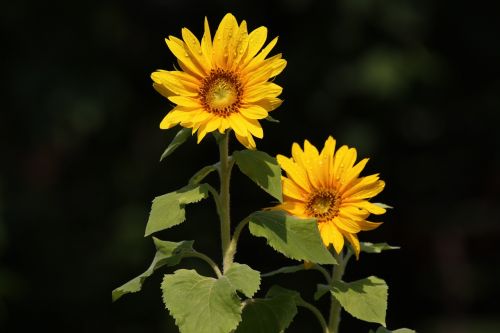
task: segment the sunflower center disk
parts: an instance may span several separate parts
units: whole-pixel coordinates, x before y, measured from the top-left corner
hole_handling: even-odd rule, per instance
[[[233,72],[221,69],[212,70],[212,71],[204,80],[199,92],[202,104],[207,112],[214,114],[221,117],[227,117],[231,114],[238,111],[241,105],[241,99],[243,91],[242,85],[238,75]]]
[[[308,215],[313,216],[321,221],[322,220],[327,220],[331,219],[337,215],[339,208],[339,199],[336,193],[330,190],[319,190],[312,193],[307,202],[306,206]]]

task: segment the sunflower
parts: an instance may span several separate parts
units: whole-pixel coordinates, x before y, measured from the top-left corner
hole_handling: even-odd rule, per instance
[[[344,145],[335,152],[335,140],[330,136],[326,141],[321,152],[305,139],[304,150],[295,142],[292,147],[292,157],[288,158],[282,155],[277,156],[278,163],[286,173],[282,178],[283,202],[273,208],[282,210],[299,217],[317,219],[318,226],[323,242],[328,247],[331,243],[338,254],[343,250],[345,238],[351,244],[358,258],[361,247],[356,233],[377,228],[381,223],[367,221],[368,215],[373,214],[377,215],[385,213],[385,209],[368,201],[383,190],[385,183],[375,174],[364,177],[358,177],[368,161],[367,157],[356,164],[357,151]]]
[[[286,67],[286,61],[281,58],[281,54],[266,58],[277,42],[277,36],[263,48],[267,37],[267,28],[262,26],[248,33],[245,20],[240,25],[232,14],[225,14],[212,40],[208,21],[205,17],[203,38],[199,41],[191,31],[186,28],[182,28],[182,40],[170,35],[166,40],[167,46],[176,57],[181,70],[168,71],[159,70],[151,74],[154,88],[176,105],[164,118],[160,124],[160,129],[168,129],[178,124],[187,128],[192,128],[192,133],[197,133],[199,143],[207,133],[218,130],[221,134],[232,128],[239,142],[249,149],[255,149],[256,145],[253,137],[263,138],[263,130],[258,120],[266,118],[269,112],[277,108],[283,102],[277,97],[282,93],[282,88],[269,80],[279,74]]]

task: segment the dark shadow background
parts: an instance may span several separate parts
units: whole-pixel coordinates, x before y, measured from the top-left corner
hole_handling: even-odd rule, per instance
[[[396,207],[382,218],[386,223],[376,231],[361,234],[361,240],[401,245],[401,250],[378,255],[362,255],[360,262],[352,263],[346,278],[352,280],[373,274],[386,279],[390,287],[388,321],[389,328],[410,327],[422,332],[499,332],[499,227],[500,143],[498,132],[500,103],[500,79],[499,8],[491,2],[373,0],[159,1],[129,2],[109,1],[18,1],[1,4],[2,109],[0,115],[1,150],[0,197],[0,330],[7,333],[34,330],[77,332],[176,332],[171,318],[163,308],[159,286],[161,273],[148,280],[143,291],[110,304],[110,291],[146,269],[154,253],[152,241],[142,237],[152,198],[181,187],[196,170],[216,160],[216,147],[210,137],[197,146],[192,139],[164,163],[157,160],[176,131],[161,131],[157,126],[171,105],[151,88],[150,73],[159,68],[172,70],[175,60],[162,40],[169,34],[178,36],[185,25],[201,38],[204,15],[208,16],[213,28],[228,10],[248,22],[251,29],[264,25],[281,38],[273,53],[282,52],[289,65],[276,81],[284,87],[284,105],[272,114],[282,124],[264,123],[265,137],[257,146],[270,154],[289,153],[292,142],[307,139],[320,146],[330,133],[341,143],[357,147],[360,157],[372,157],[365,174],[379,172],[388,185],[378,199]],[[218,259],[219,255],[218,225],[213,204],[209,200],[189,208],[187,223],[157,235],[167,240],[195,239],[196,248]],[[262,239],[254,239],[245,232],[236,259],[264,272],[292,262],[270,250]],[[234,221],[254,210],[270,205],[273,200],[236,172],[232,185]],[[312,300],[313,284],[322,280],[316,272],[303,272],[264,280],[263,291],[275,283],[301,290],[305,299]],[[288,332],[320,332],[319,326],[311,314],[301,310]],[[345,315],[342,324],[343,332],[365,332],[374,327]],[[209,273],[206,267],[188,259],[182,264]],[[319,304],[326,313],[326,302]]]

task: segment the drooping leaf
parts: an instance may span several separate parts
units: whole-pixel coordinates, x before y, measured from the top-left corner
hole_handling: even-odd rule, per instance
[[[277,251],[292,259],[301,260],[305,260],[320,264],[335,264],[336,262],[331,254],[324,245],[314,219],[301,219],[288,215],[281,211],[259,211],[249,215],[249,228],[251,233],[255,236],[266,238],[269,245]]]
[[[233,263],[230,267],[224,274],[224,275],[229,281],[233,286],[235,290],[239,290],[246,296],[250,298],[257,292],[260,286],[260,274],[258,271],[251,269],[248,265]]]
[[[334,282],[331,291],[332,295],[336,298],[345,310],[353,316],[363,321],[378,323],[385,326],[385,321],[387,306],[388,288],[384,280],[373,276],[367,278],[349,283],[338,281]]]
[[[212,172],[217,170],[217,167],[214,165],[208,165],[210,166],[206,166],[201,169],[192,176],[189,181],[189,184],[193,185],[197,185],[207,176]]]
[[[400,247],[396,246],[392,246],[386,243],[379,243],[361,242],[361,250],[362,252],[371,253],[380,253],[383,251],[400,249]]]
[[[188,128],[181,128],[183,129],[179,130],[171,142],[161,156],[160,161],[160,162],[165,158],[171,154],[191,136],[191,134],[192,130]]]
[[[153,239],[157,251],[151,264],[145,272],[133,279],[112,291],[112,300],[115,301],[125,294],[132,293],[140,291],[146,278],[152,275],[155,270],[165,265],[170,266],[178,264],[184,254],[194,251],[192,247],[194,241],[171,242],[167,241],[163,241],[153,237]]]
[[[181,269],[172,274],[165,275],[161,287],[163,294],[163,299],[166,307],[174,318],[176,323],[179,328],[181,333],[228,333],[236,328],[241,319],[241,304],[232,285],[226,277],[222,277],[218,279],[199,275],[196,271]]]
[[[244,150],[242,151],[236,151],[232,154],[235,161],[241,171],[264,190],[277,199],[282,202],[281,168],[278,164],[276,159],[264,152],[255,150]]]
[[[197,202],[208,196],[208,188],[206,184],[202,184],[200,185],[189,185],[174,192],[169,193],[155,198],[153,202],[146,228],[145,236],[149,236],[150,234],[172,227],[185,221],[185,212],[184,205]]]
[[[242,316],[242,321],[234,333],[279,333],[284,331],[290,324],[297,313],[296,297],[301,297],[298,293],[278,287],[273,287],[267,294],[265,298],[250,299],[246,301]]]
[[[381,326],[381,327],[378,328],[376,332],[375,332],[372,330],[370,330],[370,333],[416,333],[416,331],[410,329],[404,328],[399,329],[391,331],[391,330],[386,329],[386,328]]]

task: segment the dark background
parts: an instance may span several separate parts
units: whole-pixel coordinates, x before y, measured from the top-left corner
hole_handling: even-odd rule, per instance
[[[10,1],[1,5],[2,109],[0,115],[1,150],[0,179],[0,331],[5,332],[37,331],[94,332],[176,332],[171,318],[163,308],[159,286],[162,273],[147,281],[142,292],[128,296],[111,305],[110,291],[147,268],[155,250],[150,239],[142,237],[152,198],[183,186],[191,174],[218,158],[212,137],[196,145],[193,139],[162,163],[157,160],[176,131],[161,131],[157,125],[172,106],[151,88],[150,72],[160,68],[172,70],[175,60],[162,39],[170,34],[178,36],[185,25],[201,38],[204,15],[209,17],[213,31],[223,15],[231,10],[239,20],[246,19],[251,30],[263,24],[280,39],[272,54],[282,52],[289,65],[275,81],[284,87],[284,104],[272,114],[281,124],[264,123],[265,137],[257,146],[270,154],[289,153],[292,142],[307,138],[321,146],[328,135],[358,149],[358,156],[372,158],[364,174],[379,172],[388,185],[378,199],[396,207],[382,218],[386,223],[376,231],[360,234],[361,240],[399,245],[403,249],[379,255],[363,254],[358,262],[353,261],[345,279],[352,280],[374,274],[387,280],[389,288],[388,328],[410,327],[422,332],[499,332],[499,203],[500,169],[499,150],[500,70],[499,9],[490,2],[380,0],[162,1],[136,2],[102,1]],[[197,249],[219,259],[219,229],[213,204],[208,200],[188,208],[188,222],[157,235],[166,240],[194,239]],[[264,272],[292,262],[270,250],[262,239],[251,238],[246,230],[236,259]],[[233,178],[233,220],[239,220],[252,211],[272,204],[272,199],[237,172]],[[322,281],[317,272],[303,272],[264,280],[263,291],[275,283],[302,291],[304,298],[311,301],[315,283]],[[288,332],[320,332],[320,328],[311,314],[301,309]],[[343,332],[365,332],[377,326],[359,322],[346,314],[341,325]],[[204,265],[187,259],[182,265],[210,273]],[[318,303],[326,313],[328,303]]]

